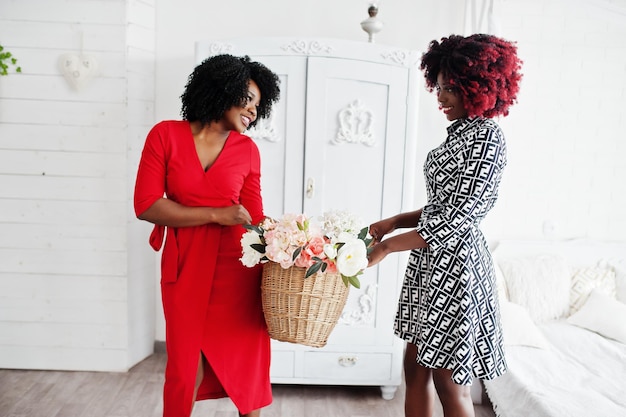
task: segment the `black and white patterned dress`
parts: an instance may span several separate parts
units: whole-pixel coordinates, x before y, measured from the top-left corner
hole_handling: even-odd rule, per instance
[[[456,384],[470,385],[474,378],[491,379],[503,374],[508,369],[505,361],[493,262],[484,237],[479,228],[480,222],[495,203],[502,172],[506,164],[506,149],[503,134],[498,125],[490,118],[458,119],[447,128],[448,136],[445,142],[428,154],[424,167],[428,199],[416,229],[428,244],[427,248],[413,250],[410,255],[395,322],[395,334],[418,347],[417,363],[430,368],[443,368],[452,370],[452,379]]]

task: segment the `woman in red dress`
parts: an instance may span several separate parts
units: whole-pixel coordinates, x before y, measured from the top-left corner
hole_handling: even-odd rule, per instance
[[[230,397],[242,416],[259,417],[261,408],[272,402],[269,376],[270,342],[263,316],[260,297],[261,269],[244,267],[239,260],[241,253],[240,239],[244,231],[243,224],[258,223],[264,218],[260,189],[260,157],[255,143],[241,132],[254,125],[257,119],[269,116],[272,105],[279,97],[279,78],[266,67],[245,57],[219,55],[203,61],[191,74],[182,97],[182,121],[164,121],[155,125],[148,134],[142,154],[135,185],[134,204],[138,218],[155,224],[149,243],[157,251],[165,238],[161,264],[161,291],[166,324],[167,361],[163,401],[163,417],[190,417],[195,400]]]

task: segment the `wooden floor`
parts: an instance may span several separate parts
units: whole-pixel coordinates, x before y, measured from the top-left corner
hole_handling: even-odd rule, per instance
[[[161,398],[165,360],[165,354],[154,354],[126,373],[6,370],[0,368],[0,417],[160,417],[162,412]],[[273,385],[274,402],[262,411],[262,417],[403,417],[404,386],[400,387],[394,399],[388,401],[381,398],[379,387],[357,387]],[[237,411],[228,398],[197,402],[192,417],[237,417]],[[493,417],[494,413],[489,405],[476,405],[476,417]],[[444,416],[439,404],[434,417]]]

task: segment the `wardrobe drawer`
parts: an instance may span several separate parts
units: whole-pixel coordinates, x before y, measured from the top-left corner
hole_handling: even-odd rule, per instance
[[[294,377],[294,371],[295,353],[292,351],[272,351],[271,363],[270,368],[270,374],[272,378],[279,378]]]
[[[385,380],[391,378],[392,356],[390,353],[365,353],[335,352],[305,352],[305,373],[307,378],[316,378],[366,381],[369,380]]]

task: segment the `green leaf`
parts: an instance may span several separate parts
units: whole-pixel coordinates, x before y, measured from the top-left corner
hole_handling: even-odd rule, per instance
[[[261,244],[251,244],[250,247],[260,253],[263,254],[265,253],[265,250],[266,246]]]
[[[348,277],[348,280],[355,288],[360,289],[360,281],[357,276],[351,276],[353,277]]]
[[[244,224],[243,227],[248,230],[254,231],[255,232],[261,236],[263,236],[264,232],[263,228],[257,225],[249,224]]]
[[[348,279],[349,278],[343,275],[341,275],[341,277],[346,287],[348,287],[350,284]]]
[[[309,227],[309,219],[306,219],[303,223],[297,222],[296,221],[297,226],[300,231],[307,231]]]
[[[317,262],[308,268],[305,274],[305,278],[307,278],[316,273],[320,270],[323,264],[323,262]]]
[[[8,70],[11,65],[16,73],[21,73],[22,71],[21,67],[17,66],[18,60],[8,51],[6,51],[4,47],[0,44],[0,76],[5,76],[9,74]]]
[[[292,256],[292,261],[295,261],[298,257],[300,254],[302,250],[302,247],[298,247],[294,252]]]
[[[365,241],[365,237],[366,237],[368,233],[369,227],[365,227],[361,229],[359,235],[358,233],[358,238]]]

